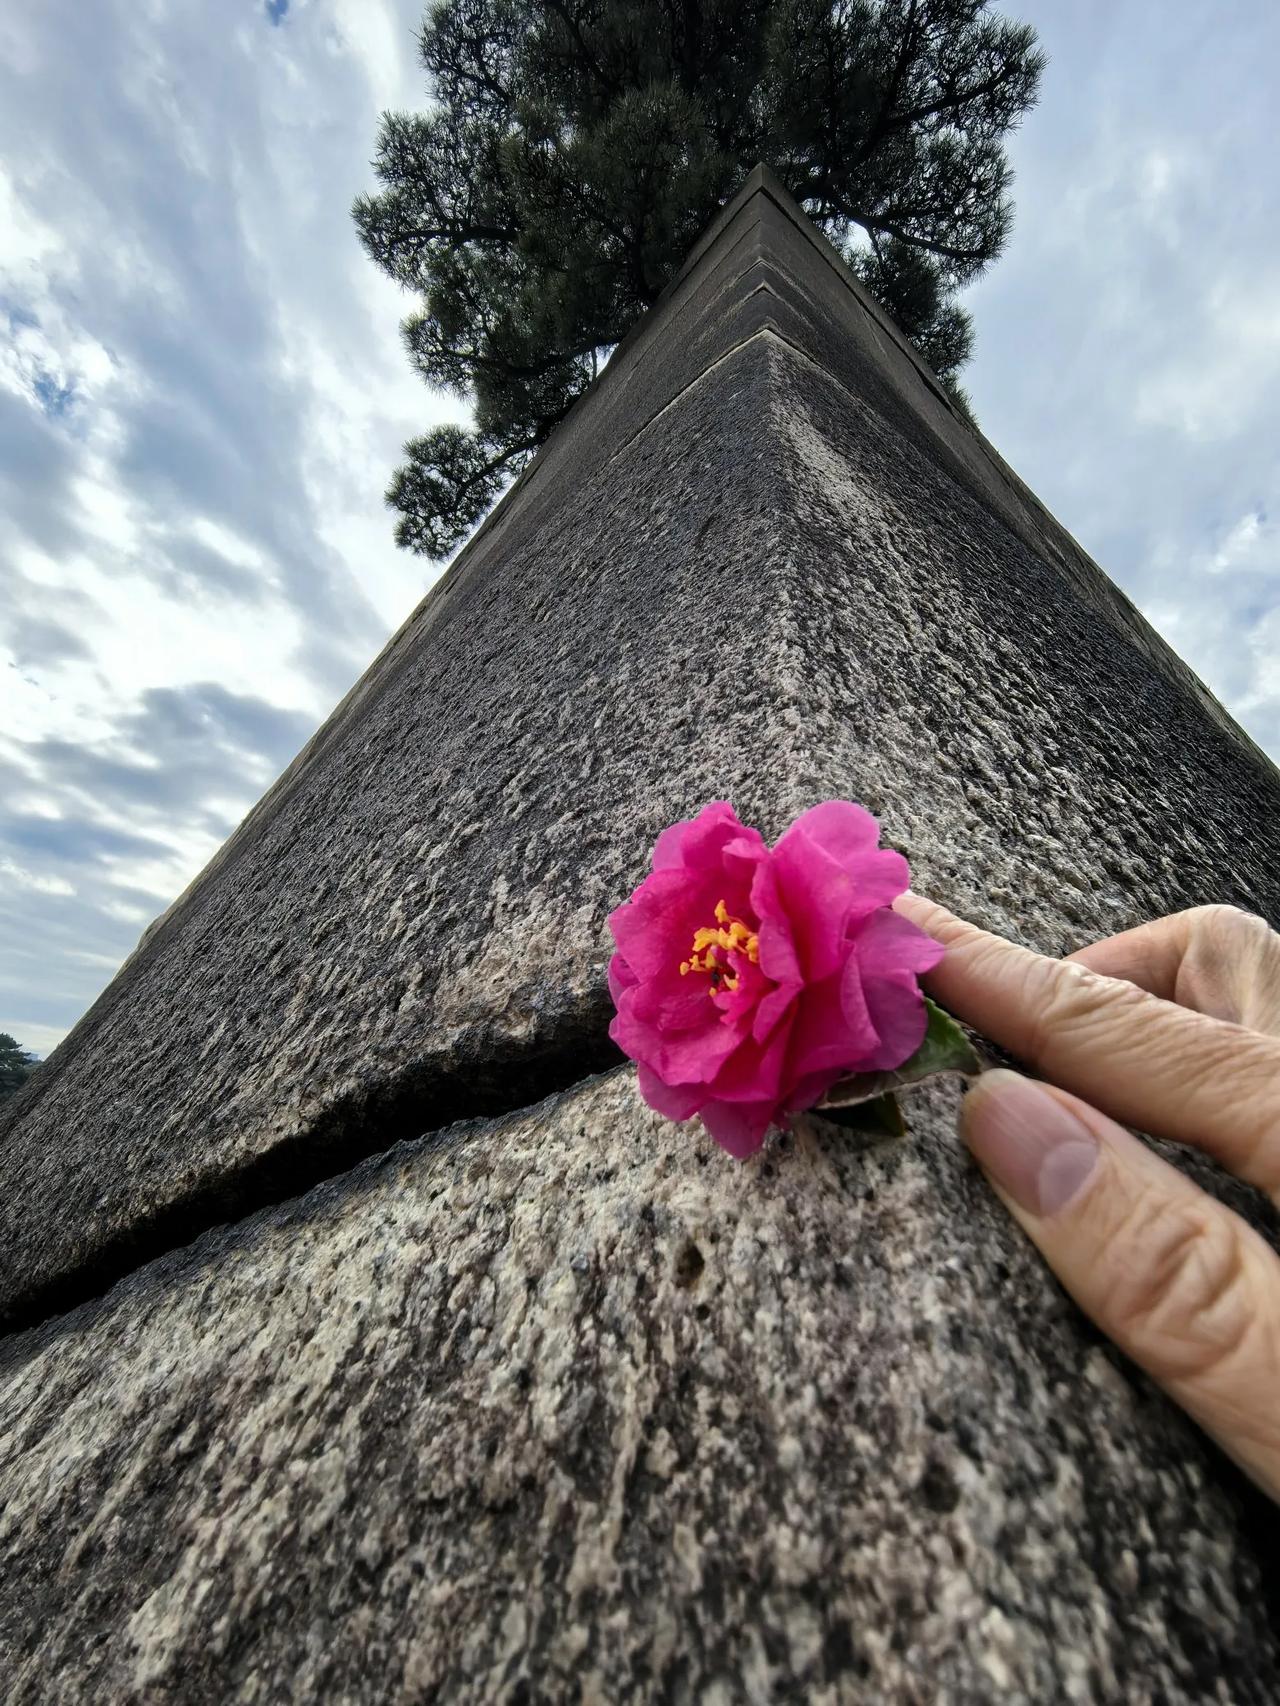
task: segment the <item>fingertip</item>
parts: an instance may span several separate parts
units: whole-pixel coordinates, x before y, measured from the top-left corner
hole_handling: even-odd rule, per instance
[[[911,889],[906,889],[893,903],[893,909],[930,934],[935,936],[950,925],[959,924],[959,920],[943,906]]]
[[[1097,1168],[1101,1149],[1097,1135],[1075,1110],[1074,1098],[1060,1097],[1050,1089],[1009,1069],[994,1069],[981,1074],[964,1098],[961,1113],[961,1133],[975,1159],[998,1187],[1024,1212],[1043,1219],[1060,1213],[1082,1194]]]

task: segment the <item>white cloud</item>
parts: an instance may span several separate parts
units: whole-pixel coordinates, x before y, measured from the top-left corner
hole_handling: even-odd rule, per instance
[[[1253,686],[1241,704],[1244,712],[1269,712],[1276,726],[1280,728],[1280,598],[1256,623],[1248,633],[1247,643],[1254,665]]]
[[[190,524],[191,536],[223,557],[226,561],[235,566],[258,571],[265,571],[268,565],[261,551],[253,544],[236,533],[230,528],[207,516],[198,516]]]
[[[185,885],[421,595],[434,571],[396,551],[381,494],[404,440],[438,414],[403,358],[396,323],[405,303],[360,252],[347,209],[366,186],[379,106],[416,100],[421,86],[412,48],[418,1],[306,4],[244,7],[230,28],[215,0],[188,7],[105,0],[88,32],[77,0],[54,0],[0,21],[0,542],[13,592],[0,614],[0,1002],[16,1036],[45,1045],[82,1010],[147,921]]]
[[[65,1035],[65,1027],[43,1024],[32,1021],[26,1012],[21,1012],[14,1016],[6,1016],[0,1012],[0,1030],[16,1037],[23,1047],[40,1058],[45,1058]]]
[[[1025,0],[1013,12],[1035,25],[1050,56],[1042,103],[1015,138],[1017,222],[1007,254],[969,295],[978,330],[977,354],[967,379],[984,431],[1055,514],[1135,600],[1261,744],[1280,755],[1280,701],[1267,648],[1277,639],[1280,557],[1272,516],[1280,515],[1280,308],[1280,180],[1272,170],[1273,99],[1266,70],[1280,53],[1280,11],[1261,0],[1233,4],[1229,29],[1200,7],[1152,0],[1082,0],[1070,9],[1042,0]]]
[[[1216,283],[1203,303],[1195,304],[1180,323],[1178,345],[1165,361],[1139,377],[1133,402],[1137,424],[1177,430],[1197,444],[1230,442],[1239,432],[1241,421],[1249,418],[1273,396],[1280,373],[1280,273],[1279,269],[1259,277],[1224,279]],[[1190,226],[1182,234],[1190,241]]]
[[[69,896],[76,892],[74,886],[64,878],[42,875],[24,868],[6,856],[0,855],[0,876],[18,887],[43,894]]]
[[[1208,574],[1221,574],[1243,570],[1265,573],[1276,577],[1280,586],[1280,529],[1259,512],[1254,511],[1246,514],[1227,531],[1203,564]]]
[[[28,280],[39,285],[52,259],[65,253],[64,241],[49,222],[40,218],[27,203],[11,170],[0,164],[0,268],[10,281]]]
[[[142,927],[150,922],[152,914],[147,908],[121,901],[106,900],[102,904],[102,910],[109,917],[121,920],[136,927]],[[79,956],[92,960],[101,960],[101,956]],[[166,881],[169,873],[165,872]]]

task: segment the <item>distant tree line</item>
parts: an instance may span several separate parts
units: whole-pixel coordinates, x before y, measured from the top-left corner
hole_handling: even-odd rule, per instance
[[[22,1048],[15,1038],[7,1033],[0,1032],[0,1101],[17,1091],[30,1075],[38,1063],[38,1057]]]

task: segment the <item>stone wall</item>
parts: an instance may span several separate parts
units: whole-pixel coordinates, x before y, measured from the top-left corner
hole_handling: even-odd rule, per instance
[[[1223,898],[1280,918],[1280,776],[973,430],[766,173],[757,172],[545,450],[357,687],[2,1118],[0,1149],[0,1672],[14,1700],[508,1699],[1274,1701],[1280,1688],[1274,1580],[1251,1493],[1169,1405],[1102,1345],[1024,1246],[958,1151],[946,1092],[917,1096],[910,1142],[872,1155],[786,1138],[745,1167],[641,1108],[605,1037],[605,915],[641,876],[656,830],[720,796],[770,835],[823,796],[861,798],[911,858],[918,888],[1053,953],[1179,905]]]

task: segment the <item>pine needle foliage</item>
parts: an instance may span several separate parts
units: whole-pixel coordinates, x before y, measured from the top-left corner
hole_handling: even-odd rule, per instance
[[[1005,137],[1035,100],[1043,63],[1032,29],[992,13],[988,0],[436,0],[425,17],[419,44],[433,102],[425,112],[383,114],[374,162],[380,189],[357,200],[353,215],[368,255],[419,302],[402,327],[409,358],[425,380],[473,403],[474,427],[441,426],[410,442],[386,497],[399,514],[398,543],[433,557],[448,555],[564,415],[628,327],[658,296],[707,222],[758,160],[767,162],[948,384],[970,354],[973,327],[955,295],[1002,252],[1012,217]]]

